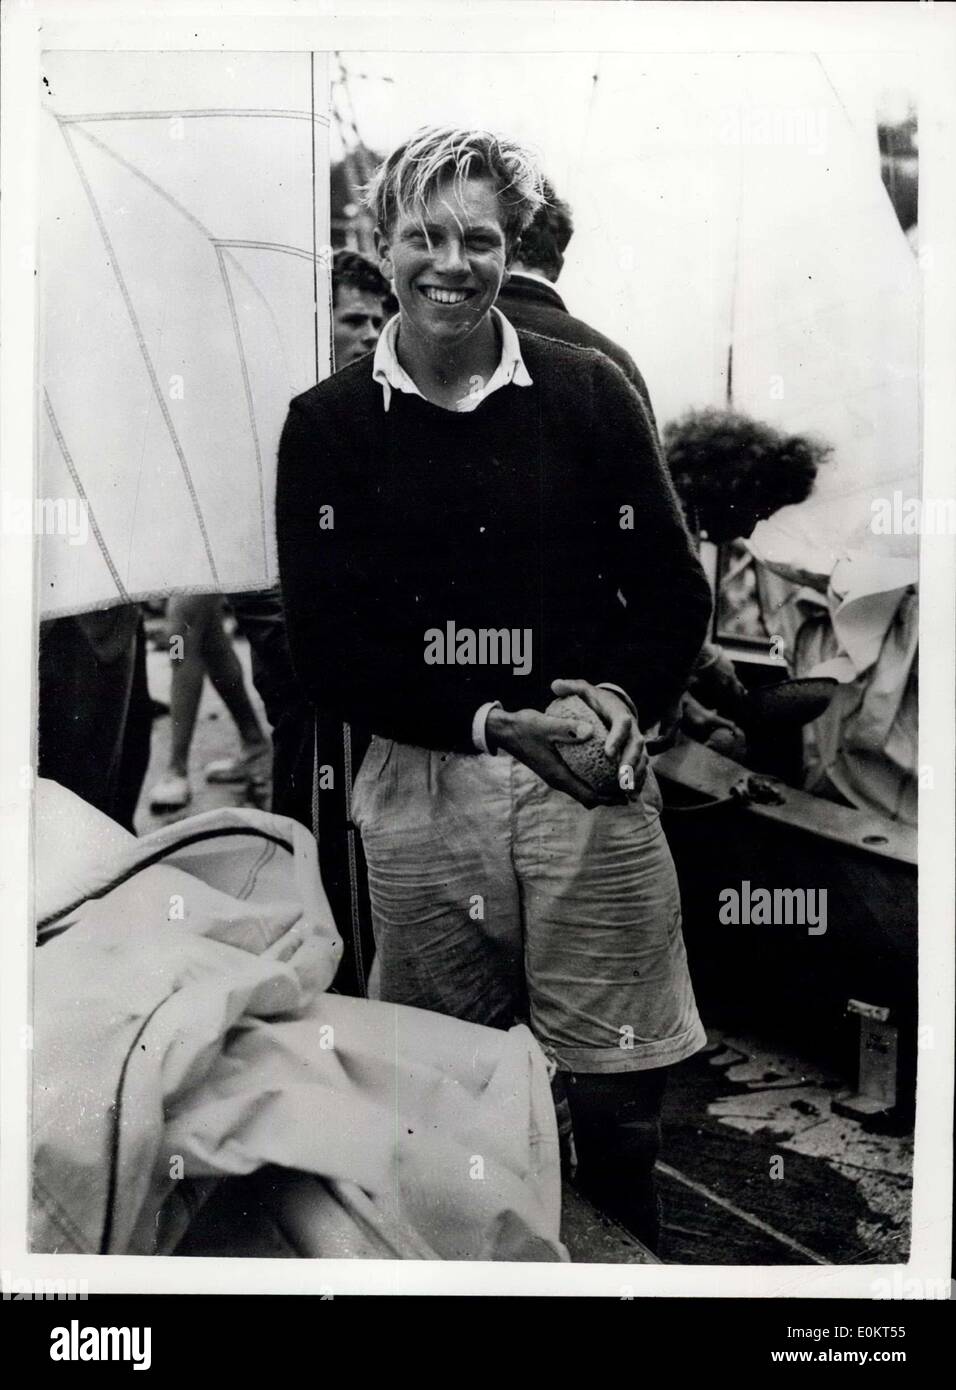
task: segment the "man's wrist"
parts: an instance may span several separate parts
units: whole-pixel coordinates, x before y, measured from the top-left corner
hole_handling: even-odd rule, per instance
[[[511,714],[502,707],[499,702],[488,709],[485,724],[485,739],[488,752],[494,754],[499,750],[511,721]]]
[[[493,755],[497,750],[497,745],[492,746],[488,734],[488,720],[491,713],[500,707],[500,701],[489,701],[479,707],[474,716],[472,723],[472,744],[477,752]]]

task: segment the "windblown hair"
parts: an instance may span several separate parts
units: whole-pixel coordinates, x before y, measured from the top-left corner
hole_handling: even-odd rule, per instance
[[[439,185],[452,178],[458,184],[470,177],[486,176],[495,183],[507,247],[510,254],[544,200],[543,180],[531,153],[506,137],[489,132],[450,127],[426,127],[417,131],[409,140],[393,151],[378,169],[364,191],[365,202],[380,229],[387,232],[398,216],[420,216],[429,197]]]
[[[812,490],[818,469],[832,453],[832,445],[802,435],[785,435],[766,424],[738,412],[706,409],[690,412],[664,426],[663,443],[669,469],[693,530],[701,527],[713,541],[728,540],[750,532],[754,518],[765,519],[784,506],[804,501]]]
[[[549,182],[544,179],[543,190],[545,201],[538,209],[532,221],[521,237],[515,257],[523,264],[544,274],[553,282],[559,278],[564,262],[564,253],[574,232],[571,210],[567,203],[557,196]]]
[[[397,304],[392,295],[389,283],[374,263],[360,253],[346,249],[339,249],[334,254],[332,264],[332,278],[333,300],[339,288],[351,287],[365,293],[369,293],[382,299],[387,313],[397,312]]]

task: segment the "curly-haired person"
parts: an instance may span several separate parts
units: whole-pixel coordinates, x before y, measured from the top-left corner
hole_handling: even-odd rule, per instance
[[[665,426],[662,437],[666,460],[692,534],[718,544],[749,537],[759,521],[766,519],[783,507],[803,502],[812,491],[818,471],[832,453],[832,447],[809,436],[788,434],[740,412],[710,408],[688,412]],[[694,668],[690,695],[683,700],[682,728],[693,737],[706,743],[713,734],[727,731],[733,737],[719,746],[742,750],[742,736],[730,720],[720,717],[708,705],[733,711],[745,693],[726,654],[716,643],[705,642]]]

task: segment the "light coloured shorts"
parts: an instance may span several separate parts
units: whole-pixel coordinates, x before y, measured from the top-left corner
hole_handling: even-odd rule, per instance
[[[352,819],[361,831],[367,862],[376,954],[369,983],[370,997],[432,1010],[490,1026],[508,1027],[524,1016],[547,1054],[564,1070],[605,1073],[647,1069],[677,1063],[698,1051],[707,1041],[695,1004],[681,931],[680,900],[674,865],[660,824],[661,794],[651,770],[639,801],[589,811],[509,755],[463,755],[429,750],[374,737],[353,788]]]

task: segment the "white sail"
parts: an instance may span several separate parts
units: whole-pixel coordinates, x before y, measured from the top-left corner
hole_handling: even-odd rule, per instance
[[[569,193],[578,226],[561,286],[578,312],[627,346],[645,374],[659,418],[666,420],[691,407],[726,404],[731,344],[733,406],[788,431],[817,434],[834,446],[833,457],[801,511],[801,524],[837,554],[848,543],[905,553],[913,538],[875,536],[870,529],[873,499],[919,491],[919,273],[879,176],[875,127],[850,118],[820,58],[763,54],[736,56],[603,56],[588,124],[588,156],[579,162]]]
[[[58,53],[43,61],[49,94],[43,119],[40,308],[39,497],[83,505],[88,525],[71,536],[47,527],[41,542],[41,615],[77,613],[149,594],[262,588],[277,580],[273,517],[276,448],[289,401],[329,369],[329,259],[314,253],[328,242],[327,78],[321,54]]]

